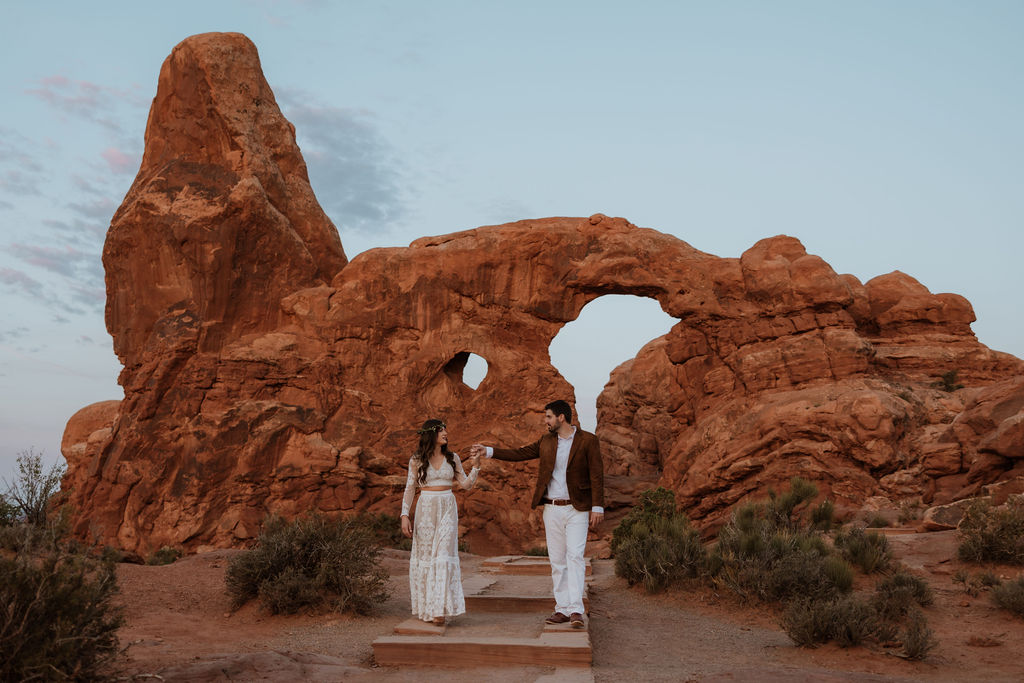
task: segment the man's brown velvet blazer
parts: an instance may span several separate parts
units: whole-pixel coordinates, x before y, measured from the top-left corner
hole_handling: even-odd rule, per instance
[[[577,510],[590,511],[593,506],[604,507],[603,466],[598,440],[596,436],[577,427],[570,451],[566,474],[566,481],[572,506]],[[557,450],[557,435],[549,432],[543,435],[537,442],[515,449],[494,448],[492,457],[499,460],[512,461],[540,460],[536,485],[533,495],[531,508],[540,505],[552,476]]]

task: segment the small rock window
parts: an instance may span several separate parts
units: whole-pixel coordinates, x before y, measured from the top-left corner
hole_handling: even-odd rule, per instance
[[[485,359],[472,353],[464,351],[458,353],[445,365],[444,372],[454,381],[464,384],[471,389],[476,390],[486,377],[489,365]]]

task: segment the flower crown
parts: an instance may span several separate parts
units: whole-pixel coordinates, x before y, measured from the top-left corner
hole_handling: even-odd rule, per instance
[[[424,427],[417,430],[418,434],[424,434],[430,432],[436,432],[446,428],[445,423],[441,422],[440,423],[428,427]]]

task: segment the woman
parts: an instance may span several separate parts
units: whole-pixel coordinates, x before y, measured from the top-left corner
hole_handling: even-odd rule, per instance
[[[428,419],[419,430],[419,446],[409,462],[407,482],[403,499],[401,522],[403,535],[413,538],[410,565],[410,583],[412,611],[419,619],[443,626],[446,617],[465,613],[465,607],[458,553],[458,517],[456,501],[451,489],[456,480],[463,489],[469,489],[475,484],[479,471],[479,456],[471,457],[472,470],[466,475],[459,457],[449,449],[446,425],[439,419]],[[416,508],[415,528],[408,517],[417,486],[421,492]]]

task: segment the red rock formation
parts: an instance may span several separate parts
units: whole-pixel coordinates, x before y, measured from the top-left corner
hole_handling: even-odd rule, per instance
[[[939,502],[1011,474],[1020,460],[1024,362],[981,346],[970,331],[973,312],[962,297],[933,294],[899,272],[865,283],[838,274],[791,237],[764,239],[736,260],[707,255],[671,236],[603,216],[524,221],[417,240],[409,248],[371,249],[347,263],[336,233],[313,198],[291,127],[277,109],[251,43],[236,34],[212,34],[186,39],[165,62],[147,130],[147,149],[138,178],[113,220],[104,254],[108,294],[107,324],[123,364],[124,401],[81,411],[70,420],[62,447],[70,465],[64,488],[80,512],[75,532],[143,554],[164,545],[232,545],[253,538],[265,514],[367,510],[396,513],[417,424],[430,415],[445,417],[457,450],[476,441],[522,444],[540,435],[542,405],[553,397],[572,397],[572,389],[547,359],[550,341],[589,301],[608,293],[652,297],[680,323],[617,370],[599,401],[599,428],[610,470],[610,507],[628,505],[641,486],[656,482],[671,486],[700,525],[716,526],[735,502],[801,473],[843,501],[921,495]],[[507,549],[536,543],[541,521],[524,504],[536,464],[487,464],[480,487],[462,496],[464,528],[473,548]],[[475,391],[460,380],[468,352],[488,360],[488,375]],[[968,387],[948,394],[930,385],[951,368]]]

